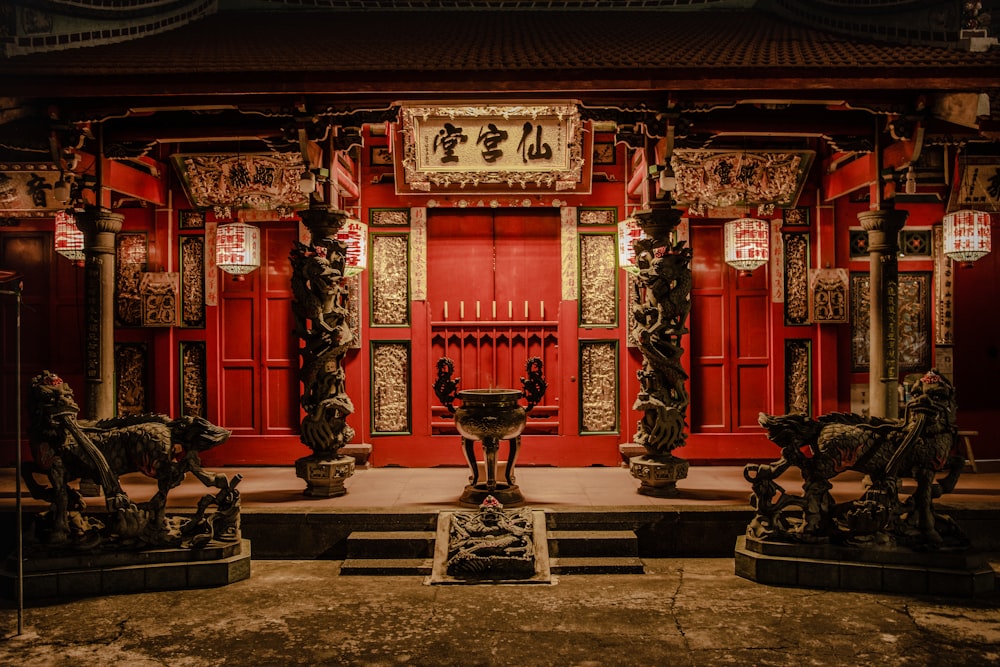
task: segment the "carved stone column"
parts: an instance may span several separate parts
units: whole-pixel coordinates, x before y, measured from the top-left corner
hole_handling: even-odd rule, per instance
[[[77,218],[77,226],[85,234],[85,360],[84,374],[87,392],[86,417],[93,420],[115,417],[116,404],[114,370],[114,291],[115,269],[115,235],[121,230],[124,216],[102,207],[90,206]]]
[[[869,296],[870,310],[869,401],[871,417],[897,418],[898,414],[898,248],[898,233],[905,224],[909,212],[895,209],[879,209],[858,213],[858,219],[867,233],[870,262]]]
[[[336,497],[347,493],[343,482],[355,472],[355,457],[341,455],[340,450],[354,437],[354,430],[345,421],[354,410],[353,404],[346,392],[343,361],[353,336],[348,320],[347,289],[342,283],[345,267],[346,245],[335,237],[347,217],[345,212],[331,207],[314,205],[298,214],[311,234],[309,246],[296,241],[291,253],[293,302],[292,308],[296,323],[296,334],[302,339],[300,378],[303,385],[302,406],[306,413],[301,424],[300,439],[314,454],[296,460],[296,474],[307,482],[305,496]]]
[[[631,315],[635,322],[638,346],[643,355],[642,369],[638,373],[640,390],[632,408],[644,413],[637,425],[635,442],[645,448],[647,454],[631,458],[629,467],[632,475],[641,481],[640,494],[662,497],[677,496],[676,481],[687,477],[689,463],[673,455],[672,450],[685,444],[685,411],[690,401],[684,384],[688,376],[681,363],[683,336],[688,333],[686,323],[690,310],[691,273],[690,266],[692,251],[681,242],[672,243],[671,235],[681,220],[682,212],[666,205],[660,205],[634,215],[647,238],[635,242],[640,296]]]

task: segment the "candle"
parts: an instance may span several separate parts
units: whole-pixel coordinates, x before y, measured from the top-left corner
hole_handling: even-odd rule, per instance
[[[464,320],[465,319],[464,306],[464,300],[463,300],[461,301],[460,302],[460,319]]]
[[[512,301],[508,300],[508,320],[512,320],[513,319],[512,308]]]
[[[529,315],[529,308],[527,299],[524,303],[524,315],[525,319],[528,319]]]
[[[444,319],[448,319],[448,303],[446,300],[444,303]]]
[[[540,319],[544,320],[545,318],[545,312],[544,301],[540,301]]]
[[[478,299],[476,302],[476,318],[477,320],[481,318],[480,302]]]
[[[492,303],[492,319],[496,320],[496,302],[495,299]]]

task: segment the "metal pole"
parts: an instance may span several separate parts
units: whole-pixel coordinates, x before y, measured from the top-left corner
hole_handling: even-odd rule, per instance
[[[14,290],[0,290],[0,294],[14,295],[16,299],[15,324],[15,353],[16,357],[15,374],[16,389],[15,394],[15,432],[16,466],[15,473],[16,489],[15,493],[16,513],[16,519],[17,597],[17,635],[23,634],[24,618],[24,573],[23,550],[23,527],[21,489],[22,448],[21,437],[22,433],[21,410],[21,305],[23,284],[19,279]]]

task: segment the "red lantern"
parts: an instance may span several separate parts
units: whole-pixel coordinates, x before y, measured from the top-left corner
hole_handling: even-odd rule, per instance
[[[619,266],[627,272],[638,274],[639,270],[636,263],[636,253],[634,243],[647,237],[639,225],[637,220],[631,216],[618,223],[618,248]]]
[[[359,220],[347,218],[336,234],[336,239],[346,244],[345,275],[350,276],[358,274],[366,269],[368,254],[367,250],[368,234],[368,226]]]
[[[963,262],[973,262],[989,253],[991,249],[991,222],[990,215],[984,212],[971,210],[961,210],[945,215],[942,222],[943,226],[943,244],[944,254],[953,260]]]
[[[234,280],[239,280],[244,275],[258,268],[260,264],[260,233],[258,228],[242,222],[235,222],[218,226],[216,237],[216,264],[222,270],[235,276]]]
[[[769,256],[770,234],[770,225],[766,220],[750,218],[742,218],[725,223],[724,234],[724,247],[726,263],[747,275],[760,266],[767,263]]]
[[[84,233],[77,226],[74,216],[64,211],[58,211],[55,216],[55,251],[75,263],[81,263],[85,260],[84,245]]]

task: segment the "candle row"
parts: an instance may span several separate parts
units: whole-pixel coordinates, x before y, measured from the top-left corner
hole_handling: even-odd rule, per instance
[[[507,320],[513,320],[514,314],[514,306],[512,301],[507,301]],[[459,301],[459,320],[466,320],[465,305],[465,301]],[[539,301],[538,316],[540,320],[545,318],[545,301]],[[477,300],[475,303],[475,317],[477,320],[482,318],[481,307],[481,301]],[[443,302],[443,316],[445,320],[449,320],[449,301]],[[497,303],[495,300],[491,302],[492,308],[492,319],[497,319]],[[524,300],[524,319],[529,319],[529,301]]]

